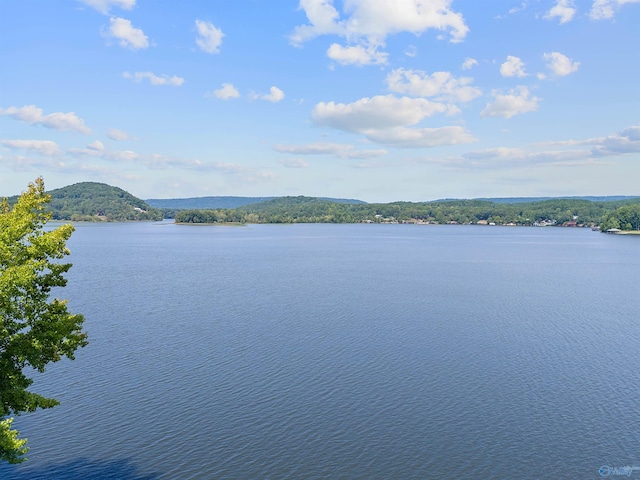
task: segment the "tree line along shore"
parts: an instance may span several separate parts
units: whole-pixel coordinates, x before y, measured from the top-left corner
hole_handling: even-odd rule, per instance
[[[430,224],[467,224],[548,226],[598,227],[602,230],[616,229],[630,231],[640,229],[640,199],[608,202],[598,202],[576,199],[558,199],[510,204],[478,200],[457,200],[420,203],[398,202],[383,204],[360,204],[338,203],[310,197],[282,197],[265,202],[229,209],[192,209],[176,211],[174,217],[176,222],[185,224],[272,223],[407,223]]]
[[[423,202],[366,203],[362,201],[301,196],[256,198],[246,197],[204,197],[200,198],[144,201],[119,188],[96,182],[83,182],[47,192],[52,197],[46,208],[52,212],[53,220],[68,221],[157,221],[167,218],[183,224],[313,223],[403,223],[436,224],[541,225],[591,227],[606,231],[640,231],[640,197],[619,197],[594,200],[584,198],[528,199],[499,199],[443,200]],[[16,195],[8,199],[10,204],[18,199]],[[179,204],[196,208],[176,208]],[[213,205],[223,205],[225,208],[209,208]],[[169,205],[175,208],[157,208],[162,205]]]

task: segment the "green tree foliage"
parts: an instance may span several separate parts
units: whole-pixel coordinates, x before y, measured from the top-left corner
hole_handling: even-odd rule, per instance
[[[48,192],[51,198],[46,209],[52,212],[54,220],[88,221],[131,221],[162,220],[163,216],[162,212],[149,206],[142,200],[119,188],[96,182],[82,182]],[[17,197],[9,198],[9,203],[17,202]]]
[[[640,230],[640,204],[630,204],[618,208],[614,211],[607,213],[604,217],[600,227],[601,231],[605,232],[610,229],[631,230]]]
[[[63,357],[73,359],[75,350],[87,344],[86,334],[82,332],[83,316],[68,312],[67,301],[49,297],[53,288],[65,286],[67,282],[64,276],[72,264],[59,261],[70,253],[65,246],[74,229],[72,225],[63,225],[53,230],[43,228],[52,215],[45,207],[50,198],[45,192],[42,178],[30,185],[12,207],[6,199],[0,202],[0,427],[0,459],[13,463],[21,463],[27,450],[26,440],[17,438],[18,432],[11,429],[12,416],[54,406],[59,402],[26,390],[34,381],[25,375],[25,370],[43,372],[48,363],[59,361]]]
[[[636,228],[638,221],[634,213],[639,206],[637,199],[612,202],[598,202],[581,199],[557,199],[529,202],[507,203],[497,203],[485,200],[453,200],[418,203],[406,202],[395,202],[386,204],[342,203],[320,198],[301,197],[282,197],[233,209],[180,211],[175,218],[178,223],[217,223],[224,222],[259,223],[310,223],[409,222],[473,224],[483,221],[504,224],[530,225],[545,220],[555,221],[557,225],[572,221],[577,217],[577,222],[586,225],[598,225],[605,215],[621,207],[619,223]]]

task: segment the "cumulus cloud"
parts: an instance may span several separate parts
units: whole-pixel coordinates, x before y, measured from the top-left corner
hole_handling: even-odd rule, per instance
[[[470,57],[466,57],[462,65],[462,69],[464,70],[468,70],[478,65],[478,61],[475,59]]]
[[[223,37],[225,36],[221,29],[218,28],[210,22],[200,20],[196,20],[195,22],[197,33],[196,43],[201,50],[210,54],[215,54],[219,53]]]
[[[500,72],[503,77],[523,77],[527,75],[525,71],[525,66],[523,61],[518,57],[509,55],[504,63],[500,66]]]
[[[142,30],[133,26],[130,20],[117,17],[111,17],[109,28],[104,34],[106,37],[116,39],[119,45],[123,47],[135,50],[148,48],[149,45],[148,38]]]
[[[281,159],[277,162],[287,168],[308,168],[309,166],[307,162],[303,159],[299,158],[296,158],[292,159]]]
[[[284,92],[276,86],[272,86],[270,89],[270,93],[265,95],[262,95],[260,98],[267,101],[274,103],[280,102],[285,96]]]
[[[618,9],[625,4],[640,3],[640,0],[594,0],[590,13],[590,18],[597,20],[613,18]]]
[[[60,130],[72,130],[86,134],[92,132],[85,124],[83,119],[79,118],[74,112],[63,113],[58,111],[44,116],[42,110],[34,105],[28,105],[19,108],[13,106],[6,109],[0,109],[0,115],[7,116],[23,121],[33,125],[41,125],[45,127]]]
[[[83,3],[93,8],[97,11],[105,15],[108,15],[111,7],[117,7],[126,10],[131,10],[135,6],[136,0],[79,0]]]
[[[456,78],[449,72],[436,72],[430,75],[420,70],[407,70],[400,68],[390,72],[386,79],[389,90],[393,92],[414,96],[425,97],[435,97],[435,100],[451,102],[468,102],[481,95],[482,93],[479,89],[470,85],[473,80],[467,77]]]
[[[370,97],[348,104],[329,102],[322,102],[317,104],[312,111],[312,119],[317,125],[330,127],[351,132],[362,133],[368,130],[415,124],[426,118],[438,113],[443,113],[447,111],[447,106],[441,103],[437,103],[421,98],[397,97],[392,95]]]
[[[24,150],[48,156],[55,156],[60,154],[60,150],[58,146],[55,142],[46,140],[2,140],[0,143],[6,147],[15,150]]]
[[[559,19],[559,23],[562,24],[566,23],[572,20],[576,12],[574,0],[557,0],[556,4],[548,11],[544,18],[550,20],[557,18]]]
[[[277,152],[299,155],[334,155],[340,158],[347,159],[359,159],[376,158],[387,154],[388,152],[382,149],[378,150],[358,150],[352,145],[347,144],[325,143],[314,143],[302,145],[276,145],[273,147]]]
[[[240,94],[233,84],[229,83],[223,83],[221,88],[212,92],[213,96],[219,99],[228,100],[226,99],[236,98],[240,97]],[[206,95],[209,96],[211,95]]]
[[[634,153],[640,153],[640,126],[631,126],[617,133],[612,134],[605,137],[595,138],[590,139],[580,142],[580,143],[594,146],[592,153],[596,157],[607,156],[611,156],[624,155]]]
[[[351,45],[344,47],[334,43],[327,53],[335,60],[345,64],[354,64],[358,65],[386,63],[387,54],[378,51],[378,47],[384,47],[386,36],[406,32],[418,35],[430,29],[449,32],[452,42],[459,42],[464,39],[469,30],[461,13],[455,11],[451,8],[452,0],[431,0],[427,2],[420,0],[350,0],[343,3],[342,14],[335,8],[333,0],[300,0],[299,8],[305,12],[309,23],[296,27],[290,37],[290,42],[297,47],[309,40],[322,35],[335,35],[345,38]]]
[[[387,64],[388,53],[377,51],[378,45],[370,45],[366,46],[360,45],[350,46],[344,47],[334,42],[327,51],[327,56],[331,59],[343,65],[359,65],[359,66],[375,64]]]
[[[103,151],[105,148],[103,143],[98,140],[97,140],[87,145],[87,147],[88,149],[98,151]]]
[[[546,53],[542,56],[547,62],[547,67],[555,76],[565,76],[577,71],[580,64],[579,62],[574,62],[566,56],[558,52],[552,52],[550,53]]]
[[[158,76],[151,72],[134,72],[136,73],[123,72],[123,78],[130,79],[137,83],[141,83],[144,79],[148,79],[151,85],[158,86],[181,86],[184,82],[184,78],[173,75],[173,76],[164,75]]]
[[[435,128],[418,128],[396,127],[387,129],[373,130],[367,133],[367,138],[375,142],[391,146],[402,148],[426,148],[449,145],[464,144],[475,142],[477,139],[467,132],[463,127],[457,126],[447,126]]]
[[[494,102],[488,104],[480,114],[484,117],[499,117],[510,118],[516,115],[537,110],[540,99],[534,96],[530,96],[530,92],[526,86],[520,86],[512,90],[507,94],[502,94],[497,91],[493,91]]]
[[[317,103],[312,112],[312,118],[315,124],[354,133],[361,133],[372,142],[401,147],[427,147],[471,142],[476,140],[461,127],[421,128],[407,128],[434,114],[449,112],[449,107],[442,103],[432,102],[424,98],[397,97],[392,95],[361,99],[349,104],[326,102]]]
[[[333,0],[300,0],[300,9],[305,11],[309,24],[296,27],[290,38],[293,44],[299,44],[321,35],[335,34],[347,37],[362,37],[373,38],[383,41],[387,35],[403,32],[409,32],[418,35],[429,29],[434,29],[449,32],[454,42],[463,40],[469,30],[461,14],[452,10],[451,6],[452,0],[433,0],[426,2],[419,0],[352,0],[344,3],[343,12],[346,17],[342,19],[333,4]]]
[[[108,137],[112,140],[116,141],[120,141],[131,140],[132,138],[128,133],[118,129],[113,128],[115,129],[110,129],[107,134]]]

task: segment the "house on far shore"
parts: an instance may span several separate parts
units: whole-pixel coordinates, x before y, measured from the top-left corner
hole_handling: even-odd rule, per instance
[[[621,232],[621,230],[616,228],[612,228],[607,230],[606,229],[606,233],[617,233]]]

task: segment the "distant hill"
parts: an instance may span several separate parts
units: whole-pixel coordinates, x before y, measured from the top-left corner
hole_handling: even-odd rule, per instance
[[[511,204],[524,203],[537,202],[549,200],[587,200],[593,202],[612,202],[630,200],[640,198],[636,196],[563,196],[561,197],[516,197],[494,198],[477,198],[473,200],[487,201],[499,204]],[[449,201],[454,199],[444,199],[439,201]]]
[[[297,198],[295,197],[248,197],[226,196],[208,196],[204,197],[179,198],[175,199],[147,199],[146,203],[155,208],[175,210],[204,209],[231,209],[259,203],[267,202],[281,198]],[[367,203],[360,200],[350,199],[342,199],[321,197],[320,200],[337,203],[358,204],[362,204]],[[305,197],[308,198],[316,198],[314,197]]]
[[[225,196],[207,196],[203,197],[180,198],[170,199],[149,199],[145,200],[147,204],[155,208],[178,210],[195,209],[230,209],[255,203],[259,203],[271,200],[276,197],[247,197]]]
[[[54,220],[89,221],[126,221],[159,220],[163,218],[162,212],[150,206],[142,200],[119,188],[96,182],[83,182],[46,192],[51,195],[51,200],[48,206],[48,210],[52,211]],[[8,198],[10,203],[17,201],[18,196]]]

